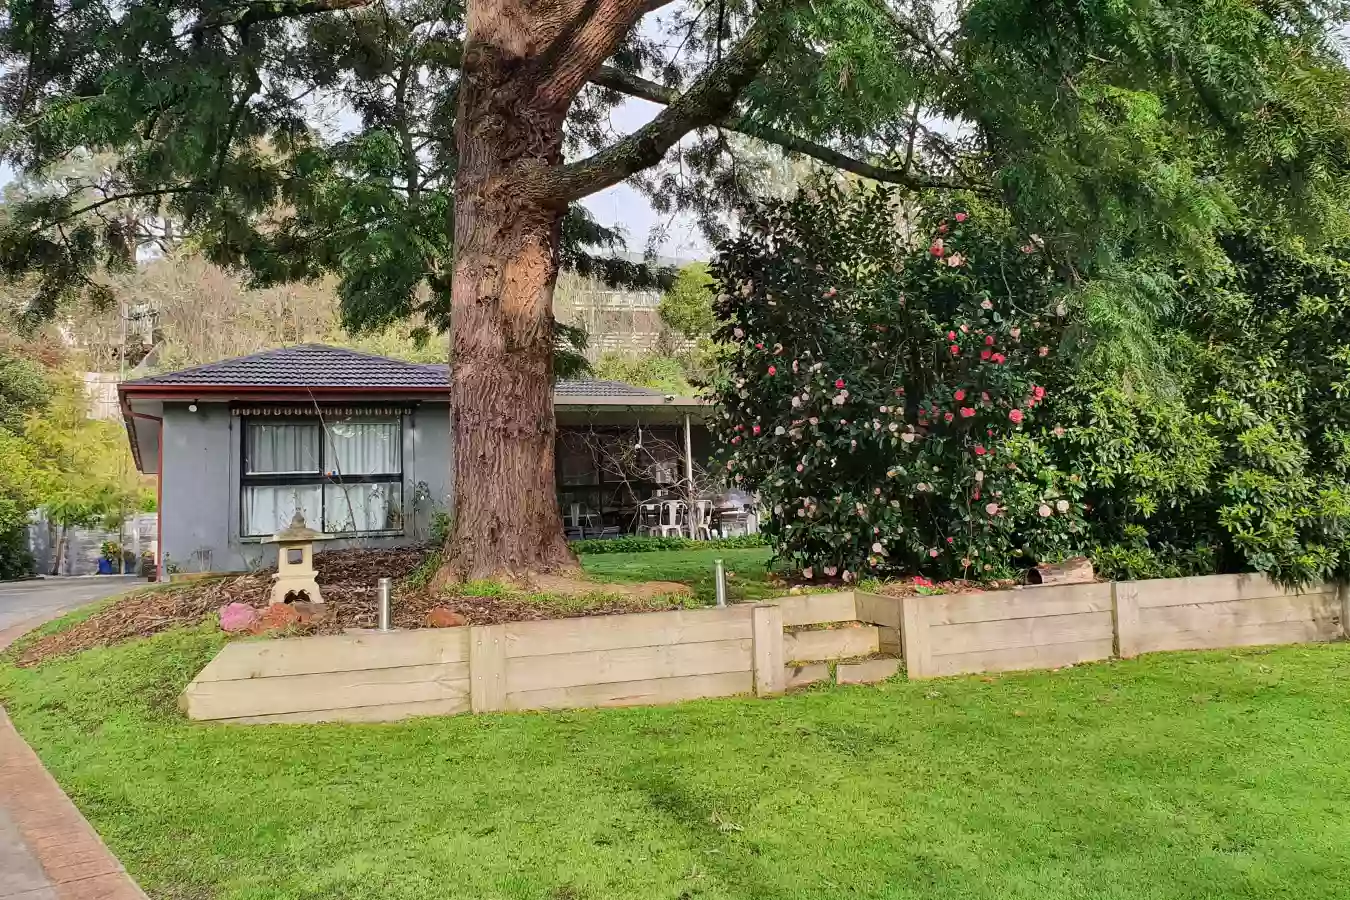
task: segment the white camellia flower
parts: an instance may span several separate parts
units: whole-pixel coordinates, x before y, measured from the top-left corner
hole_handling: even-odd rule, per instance
[[[886,552],[883,546],[880,542],[874,542],[871,547],[872,552],[881,555],[886,555]]]
[[[780,436],[785,435],[786,431],[785,427],[780,425],[776,427],[774,432],[776,436]]]
[[[802,574],[804,578],[809,579],[813,579],[813,570],[810,566],[802,570]]]
[[[915,438],[915,434],[911,432],[907,432],[901,437],[902,441],[908,444],[913,442]]]
[[[1049,517],[1052,513],[1051,507],[1047,504],[1041,504],[1038,508],[1038,515],[1041,517]]]
[[[733,333],[735,338],[740,339],[744,337],[744,331],[739,327],[735,327]]]
[[[793,396],[790,402],[792,408],[799,408],[801,405],[801,401],[799,397]]]
[[[1070,506],[1069,502],[1064,499],[1060,499],[1055,503],[1056,508],[1060,513],[1064,513],[1068,511]]]
[[[898,431],[898,423],[893,422],[888,425],[890,432],[894,433]]]

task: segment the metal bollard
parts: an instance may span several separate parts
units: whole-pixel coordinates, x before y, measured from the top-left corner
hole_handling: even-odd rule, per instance
[[[714,560],[715,570],[715,585],[716,605],[724,608],[727,604],[727,596],[726,579],[724,563],[722,559],[719,558]]]
[[[378,622],[378,629],[382,632],[392,631],[392,591],[393,579],[389,577],[380,577],[377,582]]]

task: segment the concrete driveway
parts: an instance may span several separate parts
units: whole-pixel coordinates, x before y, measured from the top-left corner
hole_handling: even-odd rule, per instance
[[[140,584],[145,584],[144,579],[134,576],[89,576],[85,577],[50,577],[26,581],[0,583],[0,632],[29,621],[35,625],[58,614],[101,598],[124,592]]]

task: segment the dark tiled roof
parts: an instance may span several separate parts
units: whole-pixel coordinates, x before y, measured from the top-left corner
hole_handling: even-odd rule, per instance
[[[124,382],[125,387],[185,386],[259,388],[388,388],[392,390],[446,389],[448,385],[448,365],[413,363],[347,349],[315,344],[302,344],[220,361],[183,370]],[[579,379],[558,382],[554,393],[558,398],[601,397],[660,397],[662,392],[606,380]]]
[[[337,388],[342,387],[412,389],[445,387],[448,382],[446,366],[412,363],[346,349],[314,344],[302,344],[220,361],[175,372],[124,382],[127,387],[180,385],[193,386]]]

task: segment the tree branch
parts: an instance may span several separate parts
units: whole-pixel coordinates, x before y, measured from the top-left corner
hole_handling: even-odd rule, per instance
[[[781,130],[753,122],[743,117],[725,116],[716,121],[703,123],[725,128],[777,146],[788,152],[809,157],[836,168],[877,181],[905,185],[916,189],[929,188],[979,188],[974,182],[938,176],[915,175],[906,168],[898,169],[880,166],[865,162]],[[658,104],[669,106],[679,101],[680,95],[672,89],[653,81],[603,65],[591,79],[594,84]]]
[[[227,13],[224,17],[196,24],[187,30],[185,34],[198,35],[206,31],[235,25],[244,26],[269,21],[364,7],[374,0],[269,0],[269,2],[255,2]]]
[[[542,199],[572,201],[604,189],[658,162],[683,136],[700,127],[717,123],[729,113],[745,87],[753,81],[775,50],[785,27],[782,7],[765,12],[757,19],[730,52],[696,79],[688,91],[670,101],[666,108],[650,122],[626,138],[586,159],[539,173],[537,184]]]
[[[958,71],[951,58],[945,53],[926,35],[920,30],[918,26],[896,10],[889,6],[886,0],[874,0],[874,5],[904,34],[923,46],[931,58],[949,72],[954,74]]]

